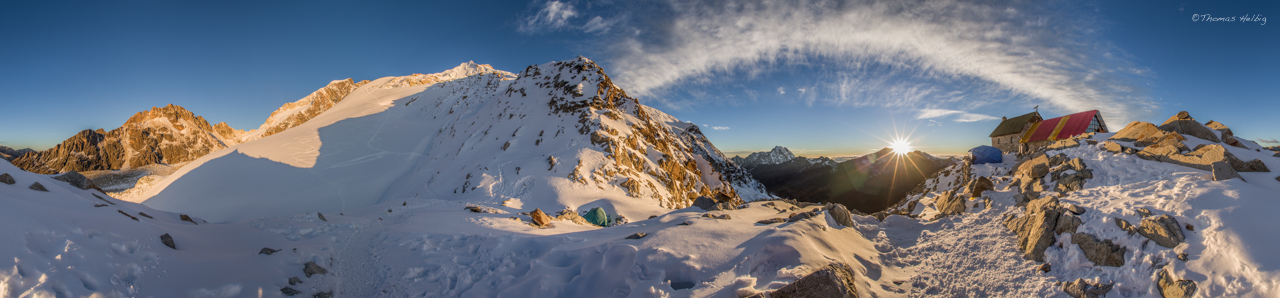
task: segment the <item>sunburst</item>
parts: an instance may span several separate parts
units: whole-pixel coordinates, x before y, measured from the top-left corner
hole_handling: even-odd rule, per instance
[[[904,138],[896,138],[894,141],[890,142],[889,146],[893,151],[894,154],[899,155],[904,155],[910,152],[912,149],[908,140]]]

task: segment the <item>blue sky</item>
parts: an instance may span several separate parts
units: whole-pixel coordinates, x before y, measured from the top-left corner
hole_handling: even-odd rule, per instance
[[[1280,21],[1280,4],[1266,1],[1103,1],[1086,3],[1042,1],[983,2],[955,1],[902,2],[673,0],[669,1],[534,1],[438,3],[404,2],[355,3],[322,1],[220,2],[0,2],[0,145],[46,149],[83,129],[116,128],[135,112],[174,102],[213,122],[225,121],[238,129],[255,129],[273,110],[337,79],[363,79],[442,71],[469,60],[507,70],[583,55],[601,63],[617,84],[642,101],[682,119],[704,125],[704,134],[729,155],[785,146],[804,156],[862,154],[882,147],[897,134],[911,133],[912,144],[932,153],[958,153],[989,142],[987,135],[1002,116],[1018,116],[1038,106],[1046,118],[1098,108],[1114,131],[1135,120],[1159,123],[1179,110],[1187,110],[1200,121],[1217,120],[1231,126],[1238,136],[1259,141],[1280,139],[1277,115],[1280,105],[1280,25],[1241,19],[1243,15]],[[1236,20],[1207,22],[1202,15]]]

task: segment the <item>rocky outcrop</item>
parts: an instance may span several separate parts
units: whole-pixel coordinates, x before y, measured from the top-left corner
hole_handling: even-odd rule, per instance
[[[1197,287],[1196,282],[1189,280],[1176,280],[1165,270],[1161,270],[1158,274],[1158,288],[1162,297],[1169,298],[1189,298],[1194,297]]]
[[[1092,298],[1103,297],[1113,288],[1113,284],[1096,284],[1090,281],[1085,280],[1081,278],[1077,278],[1076,280],[1069,282],[1063,284],[1063,291],[1067,293],[1070,296],[1076,298]]]
[[[12,185],[16,183],[15,179],[9,174],[7,173],[2,173],[4,174],[0,174],[0,183],[3,183],[8,185]]]
[[[1096,265],[1103,266],[1120,267],[1124,265],[1124,256],[1127,251],[1127,248],[1113,243],[1109,240],[1098,241],[1096,237],[1092,235],[1084,233],[1073,233],[1071,243],[1078,245],[1088,259]]]
[[[314,262],[308,262],[304,264],[304,270],[303,268],[304,273],[308,278],[315,274],[327,274],[327,270],[324,268],[318,265]]]
[[[190,161],[210,153],[239,143],[233,136],[222,135],[201,116],[197,116],[182,107],[171,104],[164,107],[154,107],[150,110],[139,112],[130,118],[120,127],[109,132],[102,129],[82,131],[58,145],[45,151],[29,153],[13,160],[14,165],[31,172],[43,174],[54,174],[72,171],[111,170],[136,167],[157,163],[174,164]]]
[[[826,209],[831,217],[840,225],[846,227],[853,227],[852,214],[844,205],[836,203],[830,203],[832,204],[827,204]]]
[[[935,205],[941,216],[945,216],[963,213],[965,210],[966,204],[965,206],[966,197],[961,195],[957,195],[952,191],[945,191],[937,196],[935,199]]]
[[[271,114],[259,128],[251,132],[243,133],[245,142],[269,136],[299,125],[328,110],[341,101],[354,90],[367,83],[367,81],[356,82],[349,78],[344,80],[335,80],[304,98],[283,105]],[[221,130],[230,130],[226,128]]]
[[[1235,137],[1233,131],[1228,127],[1222,123],[1211,120],[1204,125],[1211,129],[1215,130],[1219,132],[1222,138],[1222,143],[1232,146],[1243,148],[1248,148],[1241,142]]]
[[[267,247],[263,247],[265,248],[260,249],[259,254],[271,255],[281,250],[277,249],[272,249]]]
[[[161,242],[172,249],[176,250],[176,244],[171,236],[167,233],[166,233],[160,236],[160,238]]]
[[[800,279],[770,293],[767,297],[773,298],[826,297],[836,298],[841,297],[859,297],[856,287],[854,271],[849,265],[841,263],[832,263]]]
[[[1173,248],[1185,241],[1185,237],[1177,220],[1167,214],[1143,219],[1137,230],[1143,236],[1162,246],[1169,248]]]
[[[1132,154],[1136,154],[1138,151],[1135,149],[1123,146],[1113,141],[1107,141],[1103,143],[1103,149],[1107,151],[1115,153]]]
[[[1133,121],[1108,139],[1111,140],[1133,142],[1143,139],[1164,134],[1158,127],[1151,123],[1139,121]]]
[[[537,227],[543,228],[548,227],[551,223],[551,219],[549,216],[539,209],[535,209],[534,211],[530,213],[531,220],[533,225]]]
[[[63,174],[53,177],[53,179],[60,181],[66,182],[71,185],[83,190],[96,189],[103,191],[95,185],[93,181],[81,174],[74,171],[70,171]]]
[[[47,188],[46,188],[38,182],[35,182],[27,188],[30,188],[28,189],[44,192],[48,192]]]
[[[1217,136],[1212,129],[1198,122],[1185,111],[1182,111],[1166,120],[1163,124],[1159,126],[1160,130],[1174,132],[1184,135],[1192,136],[1216,143],[1222,142]]]

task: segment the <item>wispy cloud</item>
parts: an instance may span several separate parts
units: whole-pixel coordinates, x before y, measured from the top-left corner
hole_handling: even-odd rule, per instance
[[[992,120],[997,120],[1001,118],[988,115],[964,112],[965,111],[938,109],[920,109],[915,119],[925,119],[942,118],[955,115],[952,121],[959,122],[972,122]]]
[[[778,94],[780,94],[781,95],[786,93],[784,87],[778,87],[777,90]]]
[[[809,90],[830,104],[858,106],[907,106],[970,110],[977,106],[1014,103],[1071,112],[1100,108],[1109,120],[1120,123],[1149,116],[1156,109],[1153,101],[1142,93],[1142,81],[1150,72],[1127,61],[1124,53],[1098,37],[1102,28],[1090,12],[1069,2],[910,1],[768,0],[752,1],[716,0],[668,1],[639,3],[617,2],[594,5],[593,11],[625,11],[628,18],[609,27],[618,33],[594,42],[616,80],[632,94],[653,97],[684,85],[711,82],[727,74],[770,72],[784,67],[822,65],[839,69],[835,75]],[[999,97],[980,97],[973,94],[995,94]],[[613,19],[624,19],[620,12]]]
[[[526,17],[519,27],[520,31],[528,33],[550,30],[557,30],[569,26],[569,19],[574,17],[578,14],[572,5],[566,2],[554,1],[549,1],[542,4],[541,9],[534,14]]]
[[[1270,139],[1266,138],[1261,138],[1257,140],[1259,141],[1259,142],[1271,144],[1280,144],[1280,142],[1273,138]]]
[[[729,130],[730,128],[726,126],[712,126],[711,129],[716,130]]]

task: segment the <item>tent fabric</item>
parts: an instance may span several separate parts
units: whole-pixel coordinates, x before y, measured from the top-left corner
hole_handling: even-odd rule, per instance
[[[984,146],[986,145],[976,147],[970,150],[970,153],[974,164],[997,163],[1001,163],[1003,154],[1000,149],[990,146]]]
[[[608,227],[608,215],[601,207],[597,207],[590,210],[584,217],[587,221],[595,225],[604,227]]]

